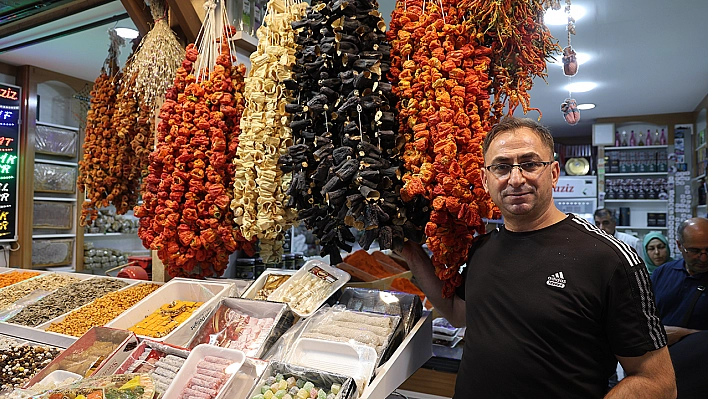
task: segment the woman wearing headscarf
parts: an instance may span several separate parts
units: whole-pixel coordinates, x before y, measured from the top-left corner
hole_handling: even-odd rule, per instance
[[[670,255],[670,250],[667,238],[662,234],[658,232],[651,232],[646,234],[643,240],[643,247],[645,251],[644,260],[650,276],[656,268],[669,261],[674,260]]]

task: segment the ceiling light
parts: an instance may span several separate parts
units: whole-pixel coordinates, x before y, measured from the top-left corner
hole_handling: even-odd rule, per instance
[[[583,104],[578,104],[577,107],[580,110],[588,110],[593,109],[597,106],[595,104],[591,103],[585,103]]]
[[[136,30],[131,28],[125,28],[119,27],[121,28],[115,28],[117,34],[121,37],[125,39],[131,40],[137,38],[139,34],[140,33]]]
[[[563,7],[558,10],[554,10],[549,8],[545,13],[544,20],[545,25],[565,25],[568,23],[568,19]],[[577,21],[585,15],[586,11],[582,6],[572,5],[571,10],[571,16]]]
[[[577,52],[576,55],[576,59],[578,63],[578,65],[581,65],[585,63],[591,59],[590,55],[586,53],[581,52]],[[562,55],[558,55],[553,63],[553,64],[558,66],[563,67]]]
[[[565,86],[563,90],[576,93],[580,93],[589,91],[593,89],[597,86],[597,84],[593,82],[575,82],[577,83],[572,83]]]

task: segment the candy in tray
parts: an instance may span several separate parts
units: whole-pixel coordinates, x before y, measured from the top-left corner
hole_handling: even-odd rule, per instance
[[[191,352],[183,366],[182,366],[164,395],[164,399],[186,399],[190,398],[201,399],[214,399],[222,397],[232,382],[236,374],[247,357],[241,351],[217,347],[210,345],[198,345]]]
[[[281,362],[273,361],[268,367],[260,378],[247,398],[251,399],[282,398],[288,395],[292,398],[343,399],[350,399],[358,397],[356,385],[351,377],[324,371],[303,367]]]

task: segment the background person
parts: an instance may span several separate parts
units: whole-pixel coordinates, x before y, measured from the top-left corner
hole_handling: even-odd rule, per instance
[[[655,311],[648,274],[641,258],[628,246],[579,217],[564,214],[554,206],[552,194],[560,173],[559,163],[553,161],[553,139],[546,128],[529,119],[505,118],[490,131],[483,144],[485,166],[482,172],[482,184],[503,214],[505,224],[498,229],[477,239],[470,250],[470,256],[463,272],[464,282],[452,298],[442,298],[442,283],[436,276],[429,257],[418,244],[406,241],[403,254],[429,299],[454,326],[467,326],[463,354],[455,390],[455,398],[601,398],[607,392],[607,381],[619,359],[628,376],[607,394],[607,398],[674,398],[676,394],[673,370],[666,346],[666,337]]]
[[[652,275],[655,269],[667,262],[675,260],[671,256],[668,240],[664,235],[658,232],[650,232],[643,237],[643,248],[645,251],[644,260],[650,275]]]
[[[640,257],[644,258],[646,256],[640,239],[632,235],[616,231],[617,220],[612,211],[605,208],[599,208],[594,213],[594,217],[595,225],[607,233],[624,242],[634,249]]]

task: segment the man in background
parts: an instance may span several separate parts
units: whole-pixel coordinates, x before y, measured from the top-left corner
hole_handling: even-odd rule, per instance
[[[644,250],[642,247],[642,241],[638,238],[629,234],[616,231],[617,220],[612,211],[605,208],[599,208],[594,213],[594,217],[595,225],[616,238],[632,247],[641,258],[644,258],[645,254]]]

